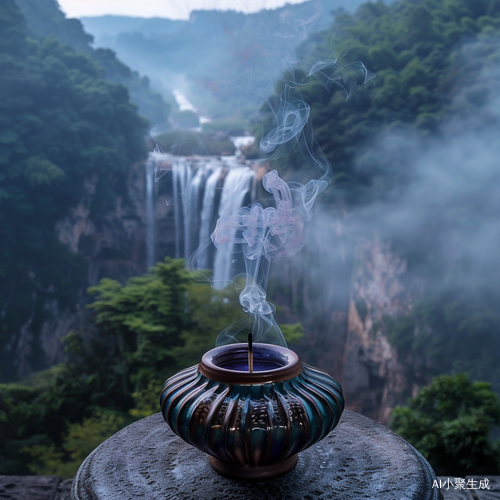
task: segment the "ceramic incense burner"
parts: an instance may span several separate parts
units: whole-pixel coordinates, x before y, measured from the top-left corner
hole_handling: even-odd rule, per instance
[[[200,364],[181,371],[166,381],[160,398],[163,417],[175,433],[188,443],[209,454],[211,466],[221,474],[238,478],[264,478],[284,474],[295,467],[298,453],[325,437],[337,424],[344,408],[344,401],[340,385],[326,373],[302,363],[294,352],[285,348],[267,344],[253,344],[253,373],[248,371],[248,344],[231,344],[213,349],[204,355]]]

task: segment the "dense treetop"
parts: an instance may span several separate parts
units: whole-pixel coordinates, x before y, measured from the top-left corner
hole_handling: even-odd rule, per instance
[[[81,22],[77,19],[67,19],[59,7],[57,0],[15,0],[25,18],[29,35],[38,38],[45,38],[51,35],[56,35],[60,41],[65,43],[77,50],[87,53],[93,60],[101,65],[104,71],[103,77],[113,82],[125,85],[129,90],[132,101],[139,106],[140,113],[149,119],[152,124],[162,123],[168,121],[169,107],[164,100],[161,95],[151,90],[149,80],[146,76],[140,76],[138,72],[132,70],[117,58],[114,52],[108,49],[98,48],[92,48],[93,37],[84,31]]]
[[[401,158],[380,162],[371,160],[368,168],[356,167],[356,160],[360,155],[360,149],[369,145],[386,129],[413,129],[425,134],[439,134],[439,124],[453,113],[482,112],[485,99],[478,88],[469,93],[461,109],[453,107],[455,94],[473,79],[482,68],[500,61],[500,52],[496,39],[500,25],[500,1],[452,0],[405,0],[388,4],[380,1],[364,3],[354,14],[337,11],[332,26],[327,30],[313,34],[298,50],[299,60],[331,60],[338,56],[339,63],[349,71],[349,63],[361,60],[377,77],[364,86],[358,86],[346,102],[346,94],[340,90],[328,92],[319,81],[312,79],[309,85],[301,88],[304,99],[310,106],[316,138],[335,169],[338,189],[334,196],[352,204],[369,203],[376,197],[384,197],[388,190],[386,185],[403,185],[408,182],[407,174],[396,164]],[[466,44],[481,41],[481,50],[473,57],[465,57],[462,49]],[[300,155],[290,155],[282,165],[302,167]],[[301,71],[297,69],[296,80],[302,80]]]
[[[15,2],[6,0],[0,11],[0,29],[2,36],[0,48],[0,193],[0,274],[3,284],[0,294],[2,314],[0,321],[0,346],[4,349],[13,332],[35,314],[29,310],[33,292],[53,294],[69,304],[74,303],[74,295],[84,282],[85,268],[81,259],[58,241],[54,227],[83,196],[85,182],[93,179],[102,195],[94,197],[95,202],[109,208],[117,194],[124,191],[124,173],[130,164],[145,157],[146,147],[144,139],[147,129],[147,121],[138,115],[136,106],[131,103],[127,89],[122,85],[104,80],[104,70],[85,53],[76,52],[53,35],[39,41],[27,38],[25,22]],[[0,372],[3,378],[9,373],[12,360],[3,349]]]
[[[500,440],[492,437],[492,430],[500,424],[500,399],[491,389],[489,384],[482,382],[471,382],[464,373],[453,376],[445,375],[438,377],[427,387],[421,389],[415,398],[410,399],[408,406],[395,408],[393,412],[392,426],[394,430],[418,449],[431,463],[437,475],[464,476],[471,473],[478,474],[497,474],[500,467],[499,453],[500,449]]]

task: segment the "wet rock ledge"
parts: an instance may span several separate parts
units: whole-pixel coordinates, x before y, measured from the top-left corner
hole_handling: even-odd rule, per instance
[[[354,412],[345,411],[337,428],[322,441],[300,454],[297,467],[285,476],[262,481],[233,480],[220,476],[210,468],[206,455],[186,444],[172,433],[159,413],[141,420],[120,431],[95,450],[82,465],[74,479],[64,480],[56,476],[0,476],[0,499],[5,500],[130,500],[140,498],[151,500],[162,499],[201,500],[274,498],[279,499],[323,499],[356,500],[360,499],[407,500],[419,499],[438,500],[500,500],[500,476],[488,476],[488,489],[478,487],[485,477],[465,476],[465,483],[475,486],[464,489],[455,489],[456,478],[436,477],[428,464],[414,448],[387,428]],[[432,487],[436,480],[442,484],[441,488]]]
[[[5,500],[70,500],[70,493],[73,479],[62,480],[59,476],[0,476],[0,499]]]
[[[441,498],[439,489],[432,487],[436,477],[426,460],[410,445],[386,427],[351,411],[345,411],[338,426],[323,440],[300,454],[297,467],[288,474],[274,479],[254,481],[229,479],[219,475],[211,469],[206,455],[185,443],[173,433],[158,414],[143,419],[123,429],[97,448],[83,463],[74,480],[72,493],[74,500],[95,500],[106,499],[129,500],[138,498],[157,499],[207,500],[220,499],[260,499],[264,498],[289,499],[378,499],[437,500]]]

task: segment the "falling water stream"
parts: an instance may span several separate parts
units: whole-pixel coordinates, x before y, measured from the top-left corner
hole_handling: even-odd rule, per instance
[[[247,205],[251,202],[248,198],[252,190],[252,183],[256,173],[251,169],[247,167],[237,167],[229,169],[225,181],[218,212],[218,218],[225,213],[236,213],[243,206]],[[227,244],[222,247],[217,249],[213,267],[214,271],[213,276],[213,280],[215,288],[221,288],[228,285],[234,275],[234,263],[233,254],[235,250],[235,243]],[[237,233],[235,228],[234,233]]]
[[[155,163],[154,156],[150,155],[145,165],[146,204],[146,264],[148,269],[154,265],[156,261],[155,258],[155,245],[156,241],[155,234],[155,222],[154,199],[154,181]]]
[[[215,228],[217,219],[224,213],[236,213],[241,207],[250,203],[255,195],[255,169],[239,158],[239,149],[235,156],[219,157],[202,156],[198,157],[185,157],[159,153],[151,153],[146,166],[146,243],[148,268],[155,264],[155,231],[154,196],[153,188],[155,167],[158,176],[158,162],[170,165],[171,174],[169,178],[172,184],[172,203],[174,211],[175,235],[175,257],[188,259],[197,250],[197,258],[191,263],[196,269],[213,269],[214,286],[219,289],[229,283],[239,267],[232,257],[235,245],[228,245],[223,249],[217,249],[212,245],[210,237]],[[245,138],[235,145],[248,143],[249,138]]]
[[[216,249],[212,247],[210,237],[221,214],[225,212],[235,212],[249,202],[255,177],[255,171],[249,166],[238,162],[234,157],[220,158],[211,157],[195,158],[176,157],[172,162],[172,167],[174,190],[174,204],[176,228],[179,256],[188,258],[200,247],[196,259],[192,264],[199,269],[213,269],[214,286],[220,288],[228,284],[234,273],[231,257],[233,248]]]

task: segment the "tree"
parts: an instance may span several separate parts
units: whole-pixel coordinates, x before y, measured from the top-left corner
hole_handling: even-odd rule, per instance
[[[465,374],[437,376],[430,385],[420,390],[417,396],[409,400],[407,407],[394,408],[391,428],[418,449],[430,463],[438,475],[496,474],[500,473],[500,440],[493,441],[490,436],[494,426],[500,425],[500,399],[491,389],[490,384],[483,382],[471,382]]]
[[[35,339],[47,313],[44,307],[44,299],[56,297],[62,306],[73,307],[78,293],[86,284],[86,262],[83,256],[73,252],[59,241],[55,228],[57,223],[67,215],[70,208],[78,204],[87,192],[87,183],[96,181],[95,193],[92,197],[91,212],[94,216],[98,208],[105,211],[113,207],[119,196],[126,197],[125,174],[129,165],[145,157],[147,152],[144,137],[148,121],[138,115],[137,109],[130,101],[127,89],[122,85],[105,81],[103,69],[84,53],[79,53],[53,36],[37,41],[27,38],[25,22],[14,0],[5,0],[0,11],[0,95],[0,223],[0,311],[0,380],[11,380],[15,374],[12,354],[7,352],[6,346],[15,342],[15,335],[29,319]],[[46,368],[41,357],[30,364],[38,369]]]
[[[47,445],[34,445],[24,448],[23,452],[30,456],[32,460],[28,467],[32,474],[53,475],[58,475],[64,478],[74,478],[81,464],[92,451],[103,442],[125,426],[124,418],[113,413],[103,414],[99,413],[85,420],[81,423],[70,424],[62,445],[59,449],[53,444]]]
[[[94,312],[86,329],[79,332],[70,332],[64,339],[70,361],[36,374],[25,382],[0,385],[0,474],[26,474],[32,472],[70,477],[88,453],[113,433],[133,420],[159,412],[159,397],[164,381],[180,369],[198,363],[205,352],[214,347],[217,333],[243,316],[235,288],[214,291],[207,283],[199,283],[184,267],[184,261],[167,258],[164,263],[159,263],[144,276],[132,278],[124,285],[107,278],[88,290],[96,299],[89,306]],[[300,339],[302,332],[301,324],[283,326],[283,332],[290,342]]]
[[[163,263],[159,263],[144,276],[131,278],[125,286],[111,279],[103,279],[99,285],[89,289],[89,293],[97,297],[88,307],[95,311],[95,327],[90,344],[82,351],[85,357],[84,368],[97,371],[102,384],[109,390],[120,387],[128,394],[141,391],[152,380],[163,381],[180,369],[198,363],[205,352],[214,347],[217,335],[225,328],[240,319],[244,314],[239,304],[236,290],[230,286],[222,290],[214,290],[206,283],[199,282],[186,270],[182,259],[172,259],[167,257]],[[288,340],[295,343],[302,335],[301,324],[284,325],[283,330]]]
[[[208,284],[197,283],[184,266],[184,261],[166,258],[164,263],[159,263],[145,276],[131,278],[125,286],[111,279],[103,279],[98,286],[89,288],[89,293],[97,297],[89,307],[95,311],[95,324],[94,343],[88,357],[104,352],[113,359],[106,361],[108,376],[115,379],[106,381],[106,387],[120,386],[129,393],[138,391],[152,379],[165,379],[183,367],[199,362],[203,353],[214,345],[217,334],[224,328],[238,319],[242,314],[235,292],[228,289],[221,291],[212,289]],[[91,364],[97,368],[105,360],[101,359]],[[114,376],[119,373],[121,382]]]
[[[54,34],[62,42],[68,44],[76,50],[84,52],[88,55],[104,69],[106,79],[112,82],[122,84],[128,88],[133,102],[138,105],[140,114],[146,117],[154,124],[167,122],[169,114],[169,106],[159,94],[151,90],[148,77],[142,77],[119,60],[114,52],[108,49],[99,48],[93,49],[91,45],[94,37],[86,33],[79,19],[67,19],[65,15],[60,9],[57,0],[15,0],[25,19],[30,37],[38,39],[44,39]]]

